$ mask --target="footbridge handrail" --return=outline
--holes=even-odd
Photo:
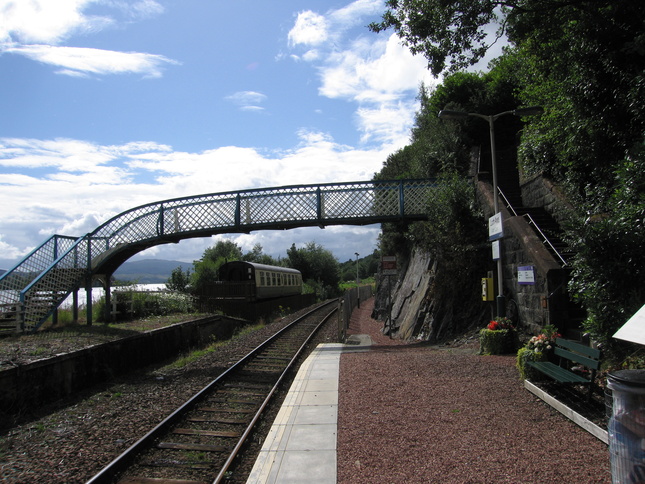
[[[0,309],[14,307],[20,313],[19,324],[22,329],[33,329],[38,327],[72,291],[90,282],[93,274],[110,275],[129,257],[149,247],[196,237],[204,237],[220,233],[247,233],[253,230],[277,230],[308,226],[349,225],[363,225],[398,220],[417,220],[426,218],[426,202],[437,182],[428,179],[334,183],[311,185],[299,185],[207,194],[165,200],[142,205],[120,213],[99,226],[92,232],[80,238],[54,235],[11,270],[0,277]]]

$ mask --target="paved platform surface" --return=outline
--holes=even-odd
[[[335,484],[337,471],[336,442],[337,438],[338,392],[340,356],[343,351],[355,351],[371,343],[368,336],[350,344],[331,343],[319,345],[302,364],[275,420],[248,479],[246,484],[285,484],[306,482],[312,484]]]

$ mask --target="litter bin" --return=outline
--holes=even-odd
[[[645,483],[645,370],[620,370],[609,374],[607,384],[613,395],[613,411],[608,427],[612,480],[613,484],[630,484]]]

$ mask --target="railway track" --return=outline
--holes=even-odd
[[[267,340],[223,373],[201,390],[91,479],[88,484],[118,483],[123,484],[191,484],[218,483],[228,477],[229,469],[267,407],[272,397],[315,333],[337,310],[336,300],[322,304],[299,318]]]

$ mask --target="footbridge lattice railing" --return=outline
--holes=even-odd
[[[112,274],[120,264],[136,253],[153,246],[195,237],[204,237],[220,233],[242,233],[257,230],[285,229],[307,226],[348,225],[361,225],[398,220],[418,220],[426,217],[425,206],[435,184],[434,180],[396,180],[291,186],[201,195],[154,202],[125,211],[109,220],[84,237],[53,236],[36,249],[15,267],[0,277],[0,310],[4,319],[10,319],[14,313],[17,327],[22,330],[36,330],[75,289],[91,283],[94,274]]]

